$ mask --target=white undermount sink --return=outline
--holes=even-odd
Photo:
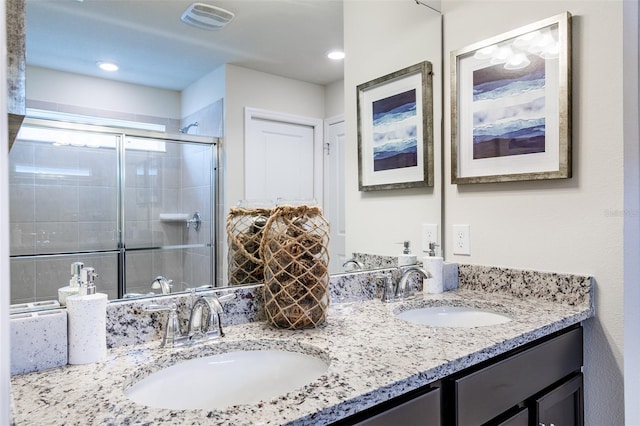
[[[273,349],[265,350],[237,350],[183,361],[155,372],[125,389],[125,396],[134,402],[155,408],[176,409],[223,409],[233,405],[252,404],[265,400],[269,400],[299,388],[319,378],[328,368],[329,364],[320,358],[303,353]]]
[[[502,324],[512,320],[508,317],[493,311],[471,307],[449,306],[433,306],[405,310],[396,314],[397,317],[408,322],[435,327],[476,327]]]

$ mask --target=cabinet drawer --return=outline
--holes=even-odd
[[[435,389],[427,393],[414,398],[395,406],[373,416],[354,424],[360,426],[381,426],[396,425],[411,426],[415,425],[428,426],[439,426],[441,422],[440,419],[440,389]]]
[[[475,372],[455,380],[454,384],[456,392],[455,413],[457,425],[467,425],[482,424],[504,412],[515,405],[581,368],[583,363],[582,340],[582,328],[577,328]]]
[[[526,407],[516,414],[500,422],[497,426],[529,426],[529,411]]]

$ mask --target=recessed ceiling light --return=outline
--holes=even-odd
[[[112,72],[116,71],[120,68],[115,63],[107,62],[98,62],[97,64],[102,70]]]
[[[327,53],[327,57],[333,60],[340,60],[344,59],[345,55],[344,51],[338,50],[332,50]]]

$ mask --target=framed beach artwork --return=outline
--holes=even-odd
[[[571,15],[567,12],[455,51],[451,53],[451,171],[452,183],[458,184],[571,178]]]
[[[432,64],[425,61],[357,86],[357,103],[359,190],[364,191],[433,186],[433,147]]]

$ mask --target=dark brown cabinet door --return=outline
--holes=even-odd
[[[462,426],[483,424],[501,415],[511,408],[539,393],[553,384],[578,371],[583,364],[582,329],[578,328],[567,332],[514,355],[454,380],[455,396],[450,398],[455,402],[455,419],[449,423]],[[564,422],[555,426],[565,426]]]
[[[541,397],[536,399],[535,403],[537,420],[535,424],[539,426],[562,426],[569,425],[584,426],[583,409],[583,375],[580,373],[571,379]]]

